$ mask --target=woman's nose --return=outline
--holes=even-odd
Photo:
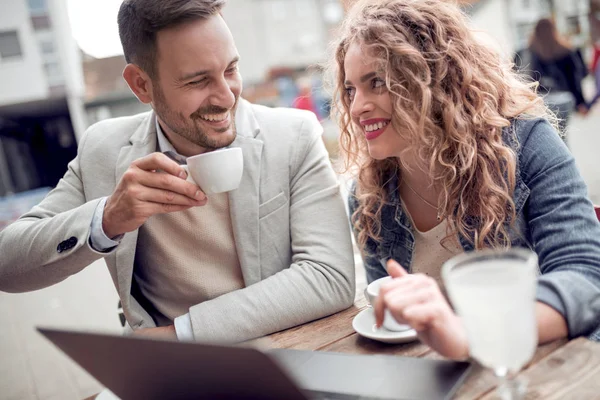
[[[373,110],[373,103],[369,100],[367,96],[364,95],[357,91],[351,104],[350,111],[352,116],[358,118],[364,113]]]

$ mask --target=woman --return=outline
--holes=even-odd
[[[573,158],[550,122],[556,121],[539,96],[510,69],[493,50],[477,42],[458,7],[436,0],[367,0],[356,3],[344,23],[335,53],[336,86],[341,133],[340,140],[347,167],[356,172],[356,182],[349,199],[351,222],[362,253],[369,282],[389,274],[395,278],[385,289],[375,310],[380,323],[385,307],[400,321],[410,323],[418,332],[420,339],[445,356],[459,359],[467,356],[468,349],[464,327],[447,302],[439,286],[440,265],[455,254],[481,248],[531,247],[538,255],[540,271],[536,309],[540,342],[591,333],[600,323],[600,227]]]
[[[569,117],[574,107],[581,113],[585,115],[589,109],[583,96],[581,82],[587,73],[585,66],[580,54],[571,48],[566,39],[561,37],[551,19],[545,18],[538,21],[534,29],[529,48],[531,59],[528,67],[533,78],[539,80],[542,90],[547,91],[546,101],[550,109],[556,113],[560,120],[560,128],[566,128]]]
[[[592,99],[592,100],[588,102],[587,107],[589,111],[600,98],[600,42],[598,39],[593,45],[593,53],[589,70],[590,73],[594,76],[596,89],[596,93]]]

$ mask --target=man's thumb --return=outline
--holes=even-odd
[[[408,274],[400,264],[394,260],[390,258],[387,262],[386,266],[388,274],[393,278],[396,278],[404,276]]]

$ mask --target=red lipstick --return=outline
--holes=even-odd
[[[382,118],[374,118],[372,119],[360,121],[360,124],[365,132],[365,136],[367,140],[373,140],[380,136],[387,128],[391,120]],[[373,128],[373,125],[379,125],[381,122],[383,125],[382,127],[372,130],[367,131],[367,127]]]

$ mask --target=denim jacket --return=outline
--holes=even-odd
[[[517,218],[509,233],[511,246],[530,248],[538,254],[540,275],[538,279],[537,300],[550,305],[564,316],[567,322],[570,337],[589,335],[592,339],[600,340],[600,225],[587,194],[587,188],[575,164],[575,160],[556,132],[545,119],[518,119],[502,132],[504,141],[517,155],[516,183],[513,197]],[[389,179],[386,203],[382,208],[381,233],[380,242],[369,238],[362,252],[368,282],[387,275],[385,264],[388,259],[394,259],[410,272],[414,246],[413,228],[409,218],[403,211],[398,191],[398,175]],[[353,186],[348,199],[350,216],[354,213],[358,205]],[[472,251],[474,247],[467,238],[458,236],[464,251]]]

